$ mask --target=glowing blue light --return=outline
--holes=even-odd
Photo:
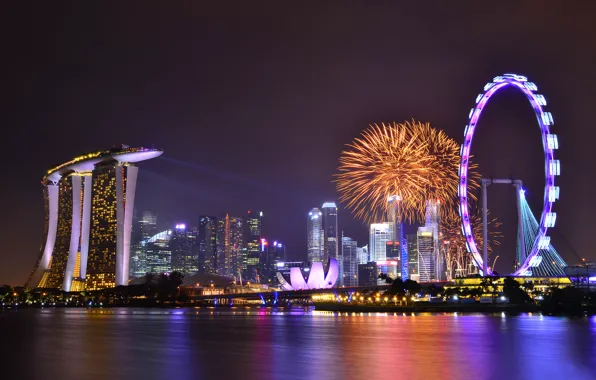
[[[544,125],[552,125],[554,124],[554,120],[551,113],[549,112],[544,112],[541,114],[542,120]]]
[[[544,96],[540,94],[535,94],[534,96],[536,100],[537,103],[542,106],[546,106],[547,104],[546,100]]]
[[[476,99],[476,103],[477,105],[482,98],[484,94],[479,94]]]
[[[556,220],[556,213],[554,212],[550,212],[546,214],[545,222],[545,226],[550,228],[553,227],[554,227]]]
[[[558,160],[551,160],[549,164],[549,173],[552,175],[556,176],[560,175],[560,161]]]
[[[547,145],[548,149],[553,150],[558,149],[558,139],[556,135],[552,134],[548,134],[547,137]]]
[[[524,85],[528,90],[533,91],[537,91],[538,89],[536,85],[532,82],[525,82]]]
[[[555,200],[559,199],[559,187],[557,186],[550,186],[549,189],[548,194],[548,198],[549,202],[555,202]]]
[[[538,249],[547,249],[550,244],[550,236],[541,236],[541,237],[538,243]]]
[[[279,262],[275,265],[279,268],[281,268],[285,266],[285,263],[283,262]]]

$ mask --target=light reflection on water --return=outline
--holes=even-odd
[[[519,316],[442,313],[438,314],[305,312],[299,309],[286,312],[269,309],[240,308],[228,309],[187,308],[170,310],[158,309],[59,309],[25,310],[0,314],[0,368],[10,368],[15,379],[235,379],[461,379],[543,379],[558,376],[570,379],[596,379],[596,319],[571,319],[528,314]]]

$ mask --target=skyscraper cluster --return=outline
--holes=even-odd
[[[440,225],[441,211],[440,202],[433,200],[427,201],[424,225],[417,228],[416,233],[404,235],[399,209],[399,198],[390,196],[387,217],[388,222],[374,223],[369,226],[369,244],[361,248],[356,248],[359,265],[357,279],[360,286],[373,286],[375,281],[380,281],[378,275],[382,273],[392,278],[410,279],[422,282],[442,281],[446,279],[444,250],[442,244]],[[344,238],[344,245],[350,247],[352,243],[350,238]],[[378,277],[368,274],[374,266]],[[370,280],[373,276],[375,280]]]
[[[344,253],[344,242],[345,238],[339,234],[338,217],[338,209],[335,202],[328,201],[323,203],[321,209],[315,207],[308,212],[307,219],[307,261],[310,265],[315,262],[322,262],[325,266],[329,261],[329,259],[336,259],[338,263],[339,273],[337,285],[344,285],[344,278],[349,275],[344,268],[351,268],[358,263],[356,261],[356,253],[352,254],[349,250],[347,257]],[[352,249],[350,244],[350,248],[345,248],[348,250]]]
[[[149,211],[145,211],[140,219],[136,220],[133,227],[133,235],[137,240],[133,242],[134,254],[131,258],[131,276],[140,277],[148,273],[160,273],[176,271],[186,274],[211,274],[235,278],[239,282],[276,283],[276,263],[285,261],[285,245],[278,241],[271,242],[262,234],[263,213],[248,212],[245,218],[232,216],[227,214],[221,217],[200,214],[196,226],[191,226],[185,223],[179,223],[167,230],[157,232],[157,216]]]

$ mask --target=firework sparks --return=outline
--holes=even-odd
[[[443,247],[445,250],[445,255],[448,277],[450,277],[459,270],[465,270],[471,267],[472,263],[472,257],[467,251],[466,240],[461,231],[461,219],[455,209],[450,209],[442,215],[440,225],[443,241]],[[488,212],[488,238],[489,236],[488,249],[489,257],[495,247],[500,245],[502,234],[499,229],[502,223],[495,218],[490,217],[490,212]],[[476,210],[471,216],[472,229],[475,236],[474,237],[480,251],[481,251],[484,244],[483,237],[482,219],[480,211]]]
[[[426,200],[437,199],[447,208],[453,208],[457,201],[459,157],[459,144],[444,133],[431,127],[428,123],[412,122],[371,125],[340,155],[340,163],[335,181],[340,195],[339,199],[353,212],[356,217],[370,223],[384,220],[387,213],[388,203],[389,196],[398,195],[401,199],[401,216],[404,221],[415,222],[424,220]],[[468,185],[473,189],[478,187],[478,174],[471,174]],[[476,166],[472,164],[470,173],[475,173]]]

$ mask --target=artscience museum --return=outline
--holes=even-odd
[[[277,271],[277,277],[283,290],[289,291],[296,290],[323,289],[328,289],[333,287],[337,280],[339,272],[338,267],[338,263],[336,259],[330,258],[325,269],[322,262],[313,262],[310,268],[291,267],[289,273],[289,277]]]

